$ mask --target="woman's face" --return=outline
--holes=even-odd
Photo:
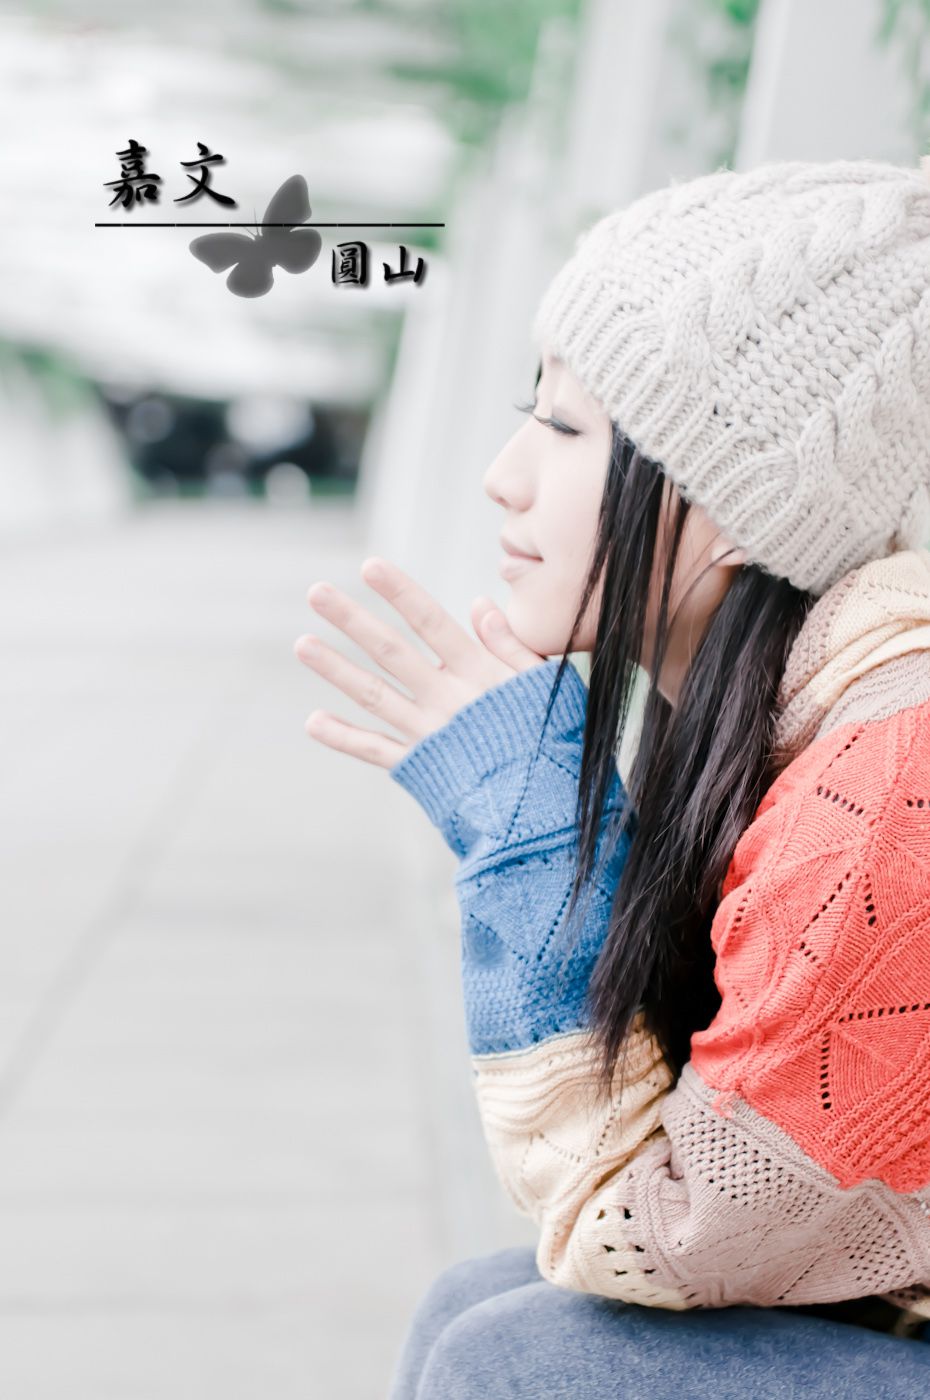
[[[505,508],[500,534],[516,548],[536,557],[534,562],[512,561],[509,598],[504,608],[510,627],[523,643],[542,656],[562,655],[593,554],[599,506],[605,483],[611,443],[610,416],[562,362],[546,353],[537,389],[534,414],[511,436],[484,475],[483,484],[491,499]],[[582,652],[593,647],[601,588],[595,590],[573,648]]]
[[[511,593],[503,610],[512,630],[522,642],[543,657],[563,654],[593,555],[601,497],[604,489],[611,445],[611,418],[562,361],[544,352],[533,415],[513,434],[483,476],[488,495],[506,510],[500,534],[519,550],[536,557],[531,561],[509,560],[505,574]],[[658,687],[673,704],[681,682],[713,609],[718,605],[746,556],[720,533],[700,506],[692,503],[683,530],[670,597],[670,616],[677,610]],[[654,563],[641,662],[649,670],[661,583],[660,569],[675,489],[669,479],[664,496],[664,511]],[[574,652],[592,651],[602,590],[597,584],[573,643]]]

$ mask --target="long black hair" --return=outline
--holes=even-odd
[[[673,707],[657,687],[672,621],[668,614],[676,560],[690,504],[655,461],[644,455],[615,423],[591,562],[576,615],[553,683],[546,722],[582,618],[599,580],[604,581],[592,651],[576,815],[577,862],[565,923],[571,922],[583,890],[592,895],[598,841],[606,826],[602,863],[628,826],[633,840],[614,893],[607,932],[587,990],[588,1028],[599,1053],[596,1091],[605,1098],[613,1094],[617,1062],[639,1010],[676,1078],[689,1057],[692,1032],[708,1027],[720,1004],[709,932],[733,849],[777,773],[772,741],[778,688],[790,648],[815,597],[751,562],[737,568],[728,590],[711,615]],[[654,641],[636,754],[624,782],[630,801],[624,813],[601,820],[641,661],[654,558],[665,511],[666,547]]]

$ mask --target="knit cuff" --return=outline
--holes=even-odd
[[[488,775],[505,764],[533,753],[539,740],[547,703],[561,659],[554,657],[504,680],[460,708],[445,725],[420,739],[389,771],[389,775],[415,798],[435,825],[441,827],[448,813]],[[542,749],[551,738],[568,736],[584,724],[588,690],[578,671],[570,661],[565,668],[548,722]]]

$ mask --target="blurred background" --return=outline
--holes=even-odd
[[[378,552],[410,572],[465,624],[477,594],[507,599],[496,572],[500,518],[480,483],[534,385],[529,321],[547,281],[593,218],[669,180],[773,158],[873,157],[913,163],[928,149],[930,0],[198,0],[151,5],[38,0],[26,7],[0,3],[0,599],[2,776],[0,914],[0,1393],[14,1400],[247,1400],[383,1396],[414,1307],[437,1273],[453,1260],[536,1238],[492,1177],[473,1100],[459,990],[455,859],[416,805],[378,769],[330,750],[304,734],[304,718],[320,706],[362,725],[367,718],[294,659],[293,640],[311,628],[349,655],[349,643],[308,608],[307,587],[325,578],[396,622],[358,577],[362,559]],[[278,270],[268,295],[246,300],[191,255],[183,229],[95,227],[100,221],[258,221],[277,188],[295,172],[307,178],[314,222],[395,224],[395,228],[323,228],[320,259],[299,277]],[[110,204],[130,139],[162,179],[158,203]],[[341,285],[332,274],[336,244],[361,238],[370,252],[368,285]],[[191,190],[199,142],[220,155],[209,182],[238,203],[230,210]],[[421,280],[396,279],[402,244]]]

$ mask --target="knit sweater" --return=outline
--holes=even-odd
[[[580,936],[566,937],[564,914],[577,856],[575,814],[587,690],[575,666],[567,666],[538,755],[534,757],[557,661],[546,660],[482,694],[409,750],[389,772],[415,798],[460,860],[454,880],[461,914],[462,982],[474,1084],[485,1137],[500,1181],[517,1207],[539,1224],[538,1268],[555,1285],[665,1309],[821,1304],[879,1294],[911,1316],[930,1318],[930,552],[920,549],[894,554],[850,572],[815,602],[789,654],[779,696],[775,745],[785,762],[734,849],[710,932],[721,1005],[710,1025],[692,1035],[689,1058],[676,1082],[639,1013],[627,1039],[623,1085],[605,1114],[590,1099],[595,1053],[584,1015],[584,993],[605,935],[612,897],[636,824],[595,879]],[[608,794],[601,834],[629,800],[618,772]]]

